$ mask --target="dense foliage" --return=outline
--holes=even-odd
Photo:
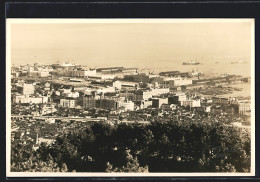
[[[31,152],[20,148],[16,146],[12,148],[12,158],[14,170],[17,170],[18,163],[27,162],[28,166],[24,170],[38,170],[32,161],[37,161],[39,165],[45,162],[45,168],[52,166],[56,166],[53,171],[100,172],[200,172],[250,172],[250,133],[235,127],[222,124],[217,122],[215,124],[204,122],[197,123],[193,122],[153,122],[150,124],[119,124],[111,125],[104,123],[94,123],[81,130],[68,133],[58,137],[53,145],[41,145],[39,149],[35,152]],[[26,161],[18,161],[22,159]]]

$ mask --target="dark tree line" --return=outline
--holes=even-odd
[[[180,123],[176,122],[153,122],[147,125],[135,123],[136,124],[121,124],[111,125],[104,123],[94,123],[79,131],[71,132],[58,137],[53,145],[41,145],[37,151],[28,155],[32,155],[40,162],[46,162],[50,161],[57,166],[58,171],[97,172],[196,172],[250,172],[250,136],[249,132],[242,132],[237,128],[218,123],[208,123],[184,122]],[[16,165],[20,156],[14,156],[15,150],[20,150],[16,147],[12,153],[12,157]],[[21,153],[24,155],[29,152],[25,150]],[[25,160],[28,156],[24,156]]]

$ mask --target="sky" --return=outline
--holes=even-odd
[[[250,23],[244,22],[227,22],[221,23],[217,22],[197,23],[98,23],[55,23],[45,24],[40,23],[11,24],[11,60],[12,64],[27,64],[36,62],[44,64],[50,63],[70,61],[72,63],[77,63],[94,67],[107,66],[118,66],[135,67],[149,65],[155,67],[159,65],[165,66],[190,60],[200,60],[210,58],[250,57],[251,52],[251,27]],[[213,59],[208,59],[209,63]]]

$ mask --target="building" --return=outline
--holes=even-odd
[[[120,92],[119,96],[122,97],[126,98],[124,99],[127,100],[134,100],[134,93],[132,92],[125,91],[127,92]]]
[[[120,107],[123,107],[125,111],[134,111],[134,102],[130,101],[126,101],[128,102],[121,102]]]
[[[180,71],[169,71],[165,72],[160,72],[159,75],[162,76],[173,77],[180,76],[181,75]]]
[[[149,82],[150,80],[150,79],[149,75],[143,74],[136,74],[134,75],[125,75],[125,78],[124,79],[128,81],[139,82]]]
[[[46,77],[50,76],[49,71],[45,70],[40,70],[38,74],[39,77]]]
[[[140,109],[144,109],[150,106],[152,106],[152,101],[142,101],[141,100]]]
[[[209,113],[211,110],[211,106],[202,106],[200,107],[193,107],[192,110],[195,111],[200,112],[204,112]]]
[[[151,96],[153,96],[151,91],[149,90],[138,90],[138,91],[134,93],[134,100],[137,101],[147,100],[151,98],[153,97]]]
[[[156,89],[143,90],[139,90],[135,92],[134,96],[134,100],[136,101],[140,101],[145,100],[145,101],[153,97],[153,96],[157,96],[169,93],[169,88],[154,88]]]
[[[78,98],[79,96],[79,92],[71,92],[67,94],[67,97],[74,98]]]
[[[182,86],[182,90],[198,90],[204,87],[205,84],[193,84],[191,85],[184,85]]]
[[[116,81],[114,82],[113,83],[113,87],[117,90],[121,90],[121,82],[120,81]]]
[[[116,101],[117,100],[111,99],[99,99],[101,100],[96,100],[96,106],[97,108],[108,109],[117,109],[118,105]]]
[[[35,88],[33,84],[28,84],[24,83],[21,85],[17,85],[17,92],[23,95],[29,95],[34,94]]]
[[[59,92],[64,96],[69,95],[67,94],[71,93],[71,89],[59,89]]]
[[[229,104],[230,102],[229,98],[223,98],[213,97],[212,100],[213,104]]]
[[[181,101],[186,101],[187,99],[186,94],[184,93],[179,93],[173,96],[168,97],[168,100],[169,104],[180,104]]]
[[[60,99],[60,106],[62,107],[71,108],[75,108],[76,104],[76,100],[72,99]]]
[[[48,101],[48,97],[43,97],[45,96],[39,97],[29,97],[25,95],[17,95],[15,98],[15,103],[20,103],[24,104],[27,103],[36,104],[40,104],[47,103]]]
[[[137,68],[124,68],[120,71],[122,71],[122,73],[131,73],[132,74],[137,72]]]
[[[170,88],[154,88],[156,89],[151,89],[151,92],[152,96],[158,96],[164,94],[168,94],[170,90],[168,89]]]
[[[84,70],[84,76],[88,77],[89,76],[95,76],[96,74],[96,70],[94,69],[92,70]]]
[[[168,104],[168,98],[153,98],[152,101],[152,107],[155,108],[159,108],[163,105],[161,104]]]
[[[98,89],[97,92],[100,93],[110,93],[115,92],[115,88],[113,87],[102,87]]]
[[[39,75],[39,71],[38,67],[34,66],[29,66],[28,70],[27,75],[31,77],[37,77]]]
[[[169,87],[172,88],[176,87],[177,86],[190,85],[194,82],[192,80],[186,79],[178,78],[174,80],[169,80]]]
[[[41,110],[41,114],[44,115],[53,113],[57,111],[57,110],[54,105],[52,105],[48,106],[44,105]]]
[[[158,84],[162,84],[164,82],[164,78],[157,76],[150,78],[150,82],[155,84],[156,82],[157,86],[155,85],[154,84],[154,88],[156,88],[160,85]]]
[[[118,72],[123,69],[125,68],[123,67],[110,67],[106,68],[97,68],[96,71],[99,72]]]
[[[170,111],[176,109],[176,105],[172,104],[171,105],[169,104],[162,104],[161,107],[162,110],[165,111]]]
[[[44,85],[44,90],[50,90],[50,83],[46,82]]]
[[[249,100],[245,100],[243,101],[239,101],[239,114],[243,115],[250,114],[251,110],[251,101]]]
[[[217,106],[215,105],[211,107],[211,112],[214,113],[218,113],[219,114],[223,112],[223,108],[221,106]]]
[[[27,75],[31,77],[46,77],[50,76],[50,73],[49,72],[54,70],[51,68],[47,68],[39,67],[36,65],[32,66],[29,66],[28,70]]]
[[[200,107],[201,103],[200,105],[200,99],[196,99],[198,100],[187,100],[179,102],[181,103],[181,106],[188,107],[192,107],[190,108],[195,107]]]
[[[83,108],[87,108],[87,109],[91,108],[95,108],[96,107],[96,103],[95,94],[93,91],[93,93],[84,95],[83,98]]]

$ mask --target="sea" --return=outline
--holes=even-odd
[[[145,68],[156,73],[162,72],[165,71],[175,71],[188,72],[195,71],[193,72],[198,72],[209,75],[215,76],[223,74],[236,75],[240,75],[246,77],[250,77],[251,75],[251,66],[250,61],[246,61],[241,63],[230,63],[234,60],[232,59],[228,60],[223,60],[219,61],[215,60],[195,60],[201,64],[197,65],[184,65],[181,63],[185,62],[189,62],[188,60],[184,61],[183,60],[179,61],[161,61],[157,63],[156,64],[152,62],[148,65],[145,66]]]

